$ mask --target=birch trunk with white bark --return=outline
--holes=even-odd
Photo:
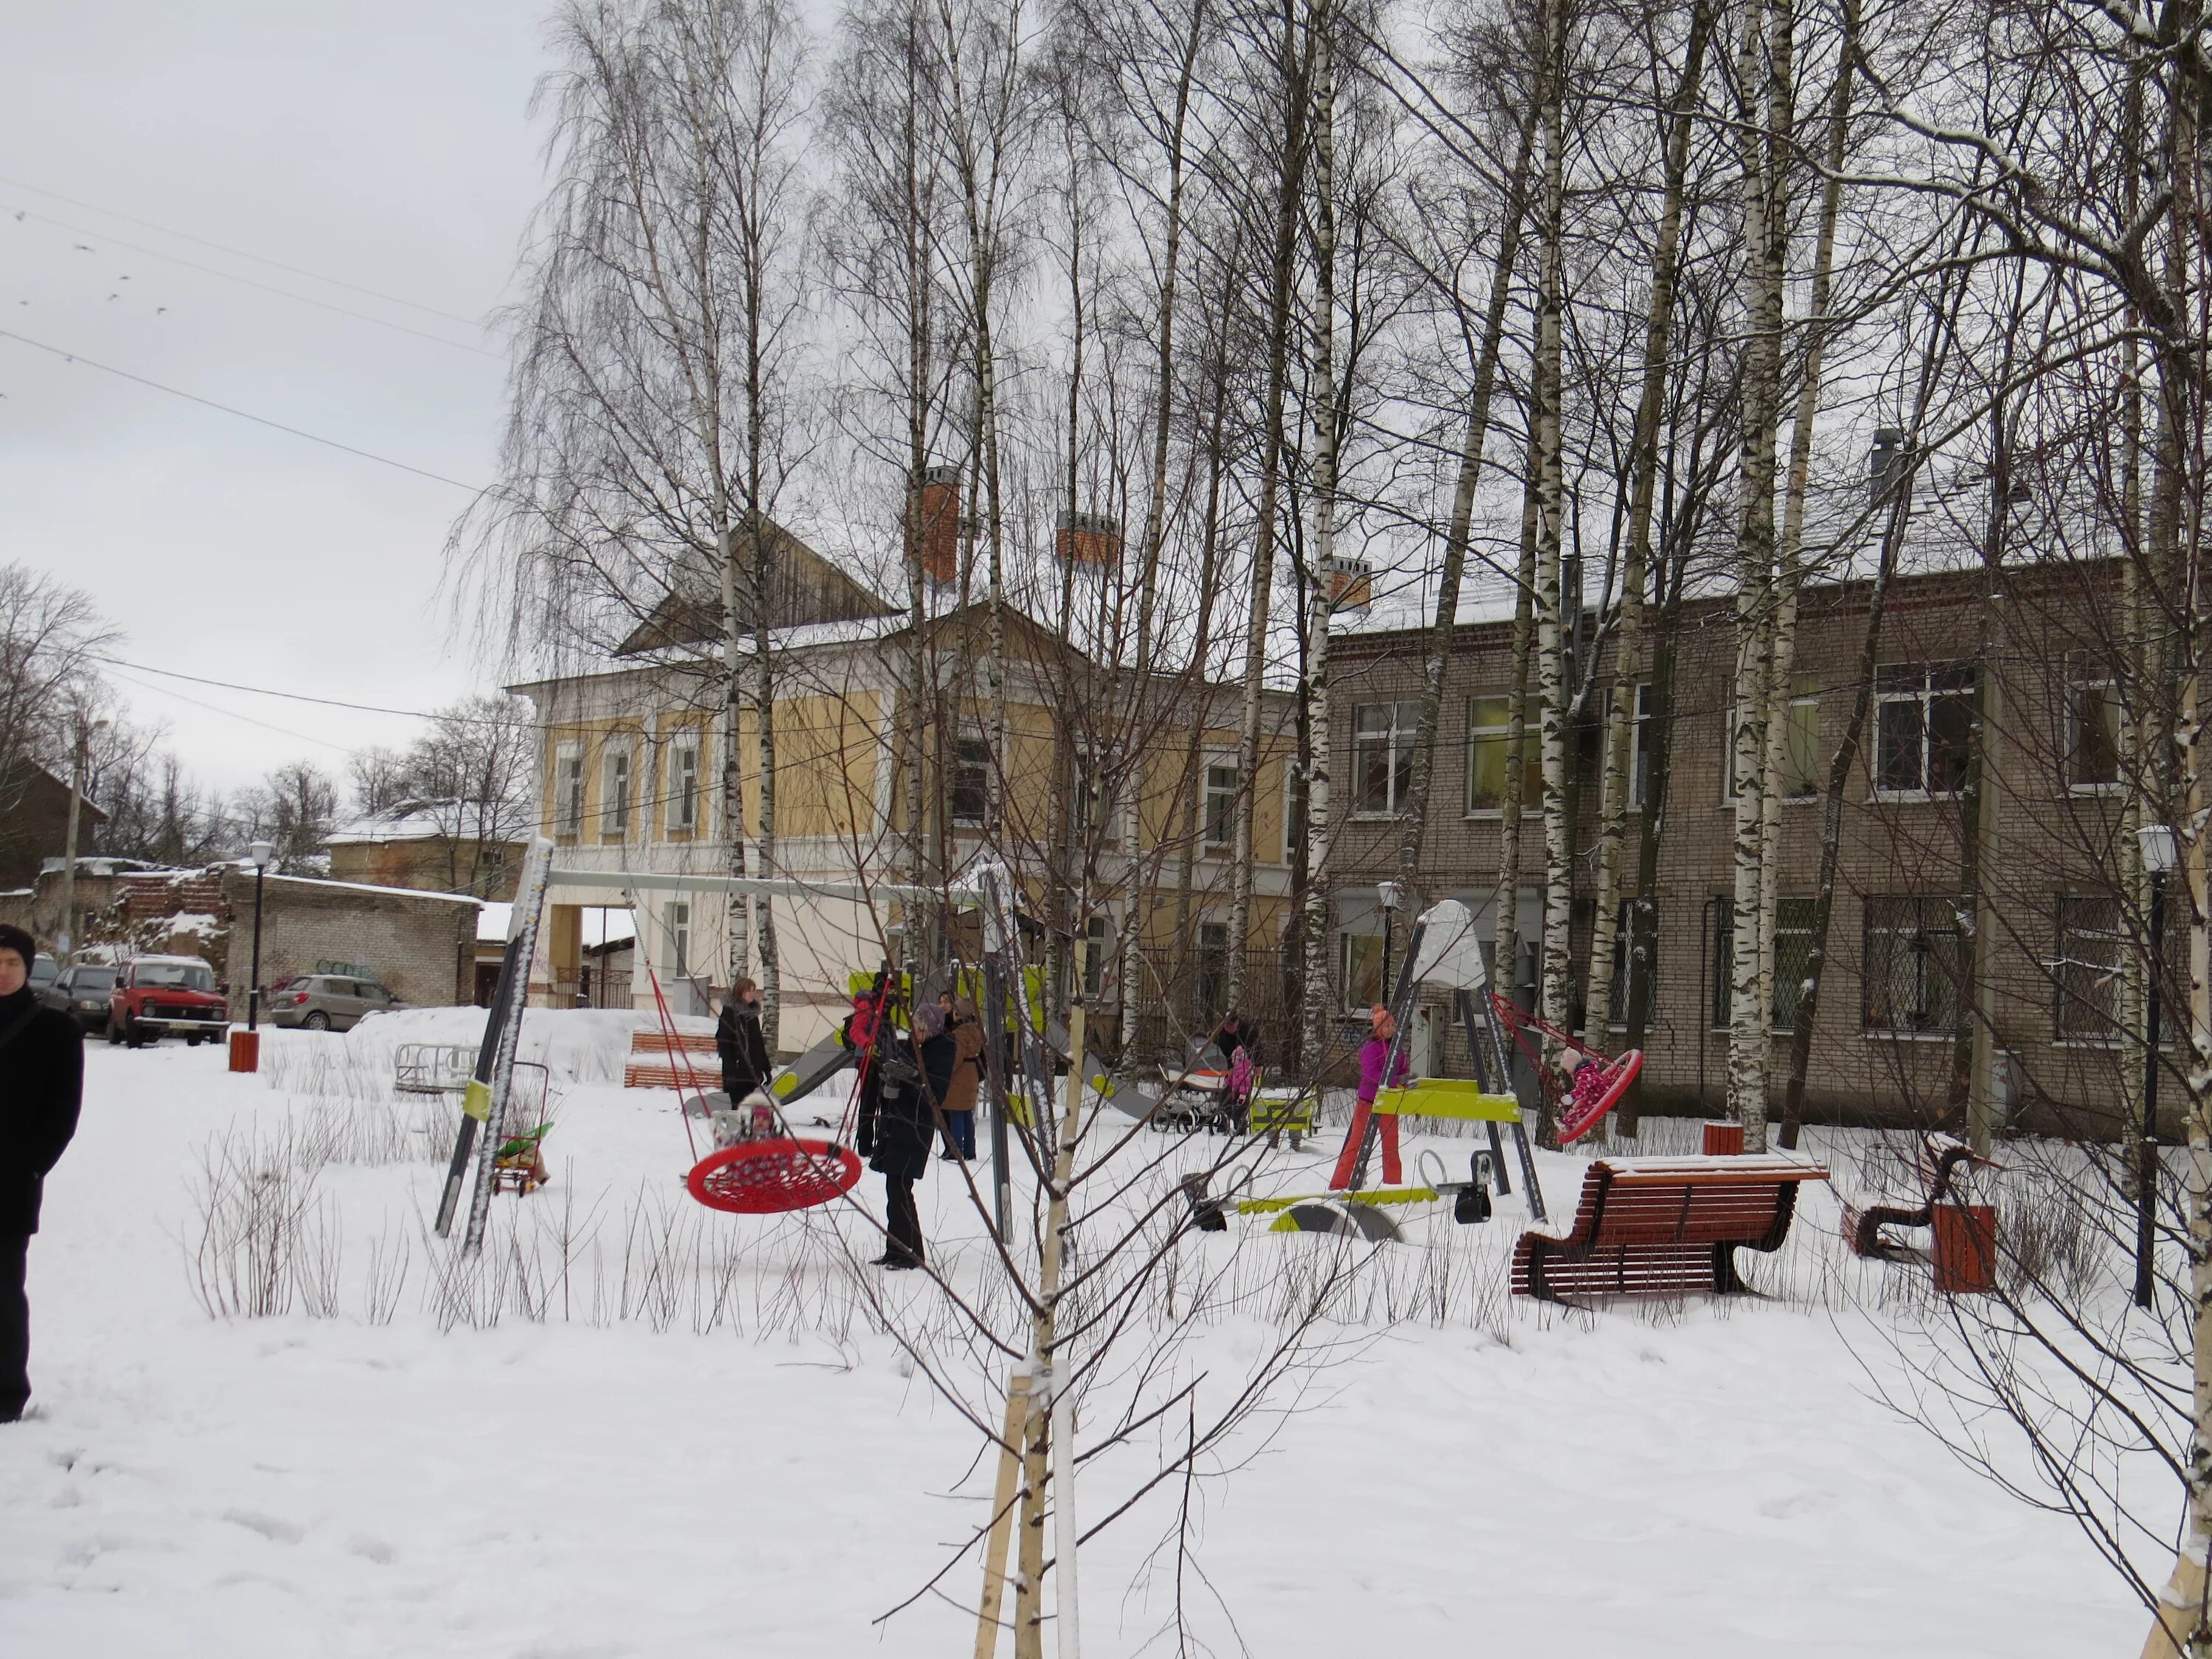
[[[1711,4],[1700,0],[1692,9],[1682,71],[1669,120],[1661,212],[1647,310],[1641,391],[1632,442],[1631,502],[1612,697],[1607,708],[1604,741],[1592,944],[1587,980],[1584,1040],[1596,1047],[1607,1023],[1611,988],[1619,971],[1620,867],[1633,781],[1633,740],[1644,659],[1644,638],[1662,419],[1665,403],[1682,217],[1692,124],[1711,21]]]

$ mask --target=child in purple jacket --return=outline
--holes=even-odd
[[[1398,1025],[1385,1007],[1378,1005],[1370,1009],[1370,1036],[1358,1053],[1359,1082],[1355,1112],[1330,1184],[1333,1190],[1349,1188],[1376,1097],[1385,1084],[1383,1074]],[[1394,1186],[1402,1183],[1397,1115],[1383,1115],[1381,1124],[1384,1184]],[[1410,1069],[1406,1054],[1401,1052],[1389,1082],[1393,1087],[1407,1082]]]

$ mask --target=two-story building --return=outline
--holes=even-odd
[[[1103,1003],[1118,1006],[1126,945],[1136,945],[1139,1018],[1162,1008],[1185,1027],[1218,1016],[1226,965],[1242,691],[1237,687],[1096,661],[1063,630],[1003,605],[995,653],[987,606],[934,588],[917,635],[910,615],[787,535],[771,594],[773,867],[760,859],[762,746],[749,700],[731,727],[719,600],[708,591],[665,601],[601,664],[515,688],[532,700],[543,726],[541,829],[556,845],[556,867],[723,877],[734,868],[723,769],[735,744],[747,872],[834,888],[946,885],[986,850],[1006,860],[1024,886],[1042,957],[1054,930]],[[975,954],[972,925],[894,898],[839,891],[769,902],[780,963],[782,1047],[802,1047],[834,1026],[848,1005],[848,976],[903,955],[908,927],[927,928],[927,964]],[[549,893],[549,954],[560,1000],[580,993],[587,910],[623,905],[637,917],[632,1002],[650,1008],[654,980],[678,1011],[701,1011],[727,981],[732,905],[718,893],[659,886],[630,893],[559,884]],[[1286,913],[1290,876],[1284,815],[1289,699],[1270,690],[1254,805],[1254,954],[1273,951]]]
[[[1808,1111],[1822,1118],[1932,1119],[1952,1100],[1972,1011],[1966,798],[1979,720],[1996,831],[1978,877],[1997,929],[1987,957],[1998,1086],[2020,1116],[2076,1128],[2118,1109],[2130,1048],[2120,1035],[2122,969],[2147,928],[2130,873],[2126,808],[2142,795],[2127,760],[2120,564],[2098,559],[1900,575],[1888,592],[1869,685],[1861,672],[1873,586],[1864,579],[1808,586],[1802,595],[1783,768],[1773,1002],[1778,1092],[1803,985],[1830,767],[1863,692],[1869,707],[1843,797],[1838,881],[1808,1077]],[[1724,1103],[1733,943],[1732,699],[1738,640],[1732,596],[1714,593],[1680,603],[1655,893],[1658,941],[1652,1023],[1645,1038],[1647,1098],[1712,1111]],[[1336,777],[1345,780],[1334,861],[1340,985],[1351,1006],[1374,997],[1381,958],[1381,880],[1396,875],[1400,797],[1409,772],[1427,631],[1405,615],[1346,627],[1333,643]],[[1421,897],[1460,896],[1495,925],[1511,684],[1511,622],[1504,616],[1463,623],[1455,633],[1437,738],[1434,796],[1419,872]],[[1571,732],[1577,887],[1573,951],[1578,975],[1588,961],[1599,797],[1598,724],[1613,667],[1610,642],[1598,655],[1589,715]],[[1534,991],[1543,849],[1532,724],[1513,982],[1525,1000]],[[1651,687],[1636,687],[1635,760],[1621,890],[1632,895],[1652,780]],[[1616,978],[1610,1024],[1622,1036],[1626,1002]]]

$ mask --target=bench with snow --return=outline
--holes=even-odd
[[[1869,1203],[1856,1201],[1845,1205],[1843,1215],[1844,1235],[1853,1253],[1863,1257],[1893,1258],[1905,1252],[1905,1241],[1887,1236],[1885,1229],[1934,1227],[1938,1209],[1964,1206],[1966,1175],[1974,1167],[2001,1168],[1976,1155],[1966,1143],[1945,1133],[1923,1133],[1912,1166],[1917,1193],[1915,1199]]]
[[[1558,1302],[1570,1296],[1665,1296],[1698,1292],[1731,1293],[1745,1288],[1733,1259],[1739,1248],[1773,1253],[1789,1233],[1800,1184],[1828,1177],[1821,1164],[1781,1155],[1603,1158],[1589,1166],[1572,1228],[1565,1237],[1531,1231],[1515,1247],[1512,1293]]]
[[[643,1028],[634,1030],[623,1080],[624,1088],[689,1089],[696,1082],[705,1089],[718,1086],[720,1076],[718,1052],[713,1033],[678,1033],[673,1039],[663,1030]]]

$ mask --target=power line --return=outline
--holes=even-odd
[[[116,667],[214,688],[350,710],[471,725],[534,730],[552,729],[538,722],[419,710],[362,703],[218,680],[136,663],[100,653],[89,653],[92,659]]]
[[[118,678],[150,692],[175,698],[187,703],[297,740],[318,744],[345,753],[351,752],[346,745],[285,728],[178,692],[151,685],[125,675],[117,675]]]
[[[196,394],[176,388],[7,330],[0,330],[0,339],[10,339],[75,364],[81,364],[135,383],[291,435],[477,495],[486,493],[482,488]]]
[[[69,223],[47,215],[0,203],[0,211],[14,213],[18,219],[27,217],[74,234],[97,236],[106,243],[265,292],[410,335],[415,337],[501,361],[504,354],[450,338],[361,311],[264,283],[158,250],[112,237],[109,234]]]
[[[0,176],[0,183],[65,203],[69,204],[238,257],[471,327],[479,326],[477,320],[260,255],[75,198],[25,181]]]

